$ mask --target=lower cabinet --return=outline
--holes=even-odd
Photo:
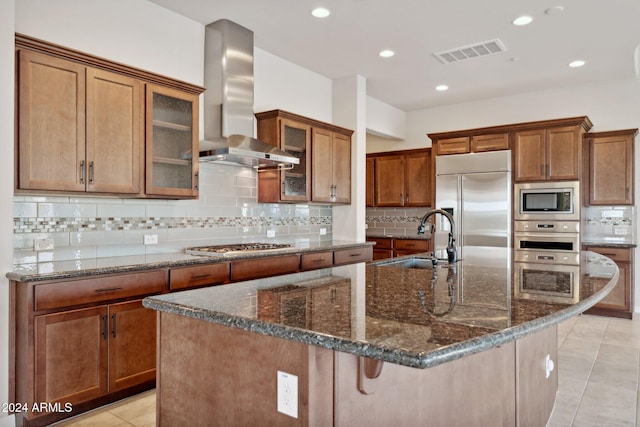
[[[392,237],[368,237],[367,241],[376,243],[373,247],[373,259],[376,260],[422,253],[431,251],[431,241],[427,239],[394,238]]]
[[[142,299],[132,301],[38,316],[35,319],[36,372],[35,402],[55,402],[75,404],[148,381],[155,380],[155,353],[156,327],[155,312],[142,307]]]
[[[614,261],[619,269],[619,278],[617,283],[613,290],[601,301],[586,312],[587,313],[614,317],[618,317],[631,319],[633,315],[633,303],[634,299],[633,288],[633,248],[612,248],[608,247],[586,246],[586,250],[592,251],[608,257]]]

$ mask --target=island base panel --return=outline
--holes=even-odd
[[[333,355],[331,350],[262,335],[169,313],[159,312],[159,322],[157,396],[157,418],[159,426],[187,425],[192,426],[238,426],[261,425],[296,426],[324,426],[333,424]],[[277,370],[298,376],[298,418],[294,418],[277,411]]]
[[[515,381],[514,342],[509,344],[427,369],[412,368],[385,362],[377,379],[366,379],[366,396],[355,387],[358,381],[357,356],[336,352],[336,426],[352,426],[356,425],[403,426],[431,425],[436,426],[470,426],[474,425],[499,426],[513,426],[515,418]]]

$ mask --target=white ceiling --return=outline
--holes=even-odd
[[[640,0],[342,0],[149,0],[204,25],[225,17],[253,31],[256,47],[332,79],[356,75],[365,76],[367,83],[367,95],[406,111],[506,95],[588,83],[637,78],[636,49],[640,43]],[[506,48],[505,52],[444,65],[432,54],[498,38]],[[330,9],[332,15],[322,20],[312,17],[309,11],[318,4]],[[529,26],[517,27],[510,22],[523,13],[535,18]],[[379,58],[378,51],[391,48],[397,54],[391,59]],[[576,69],[568,67],[568,63],[576,59],[586,60],[586,66]],[[545,14],[546,9],[563,5],[564,12],[554,15]],[[451,88],[445,92],[436,92],[435,85],[446,84]]]

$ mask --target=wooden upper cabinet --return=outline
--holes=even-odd
[[[87,191],[95,192],[135,194],[141,192],[141,174],[144,142],[143,111],[143,84],[137,79],[97,69],[87,68],[86,153],[86,179]]]
[[[197,197],[198,193],[198,95],[188,94],[174,89],[148,84],[146,92],[146,130],[147,134],[146,149],[146,194],[171,197]]]
[[[518,182],[551,180],[555,181],[580,180],[582,165],[582,141],[584,133],[590,129],[592,125],[587,116],[567,119],[562,119],[543,122],[538,122],[533,129],[525,129],[514,132],[514,181]]]
[[[395,155],[386,155],[375,158],[375,205],[379,207],[392,206],[404,206],[404,187],[405,183],[404,179],[404,155],[397,154]]]
[[[373,196],[373,204],[367,206],[392,207],[416,206],[418,207],[431,206],[431,184],[432,180],[431,167],[431,149],[418,149],[375,154],[368,156],[367,174],[372,173],[372,189],[366,190]],[[374,163],[369,163],[370,159]]]
[[[351,130],[280,110],[273,110],[256,114],[257,121],[258,139],[277,147],[300,159],[300,163],[291,169],[259,171],[258,176],[258,203],[294,202],[339,203],[347,204],[351,201]]]
[[[351,141],[350,137],[321,128],[313,128],[312,135],[312,194],[311,201],[320,202],[350,204],[351,199]]]
[[[468,131],[468,135],[458,136],[447,136],[447,134],[429,134],[434,142],[434,146],[436,150],[436,155],[464,154],[468,153],[504,150],[509,150],[509,132],[502,133],[476,134],[472,131]],[[465,131],[452,132],[451,135],[459,135]]]
[[[515,136],[514,145],[515,156],[514,157],[514,181],[539,181],[545,179],[545,130],[538,130],[517,132]]]
[[[366,192],[365,196],[366,200],[366,206],[371,207],[375,206],[375,169],[375,158],[371,157],[366,157]]]
[[[405,167],[404,171],[405,179],[405,195],[404,206],[429,206],[431,202],[431,150],[423,150],[423,151],[410,153],[405,155]]]
[[[437,155],[462,154],[469,153],[471,149],[470,138],[466,136],[460,137],[439,139],[437,143]]]
[[[202,88],[115,63],[87,54],[16,34],[18,124],[16,158],[16,190],[28,192],[40,191],[100,193],[142,197],[146,194],[176,198],[197,196],[197,190],[198,96]],[[145,101],[145,88],[148,84],[151,93],[174,98],[185,103],[186,107],[162,106],[162,112],[157,108],[158,102],[153,95]],[[145,189],[145,144],[152,145],[147,153],[153,160],[147,164],[147,185]]]
[[[604,132],[587,134],[585,138],[586,143],[585,152],[588,156],[588,185],[587,189],[588,195],[588,205],[634,205],[634,144],[638,129],[630,129],[620,131]]]
[[[471,142],[470,144],[471,152],[480,152],[504,150],[509,150],[509,133],[500,133],[498,134],[477,135],[471,136]]]
[[[86,166],[85,146],[85,114],[86,68],[80,64],[35,52],[18,51],[18,138],[17,157],[18,173],[16,183],[18,189],[26,189],[76,191],[85,191],[85,181],[80,167]]]

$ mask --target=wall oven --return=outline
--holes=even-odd
[[[519,183],[514,185],[515,210],[514,215],[514,220],[546,220],[569,221],[580,221],[580,211],[579,182],[575,181],[567,181],[565,182],[549,182]]]
[[[514,297],[520,299],[533,299],[559,303],[574,303],[578,301],[579,295],[580,260],[580,246],[579,221],[567,221],[537,220],[523,221],[514,221]]]
[[[514,276],[515,280],[514,289],[514,298],[523,299],[540,300],[553,303],[572,304],[579,301],[579,285],[580,269],[579,265],[549,264],[516,262],[514,265]]]

